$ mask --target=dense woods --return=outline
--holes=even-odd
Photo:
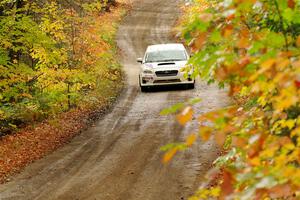
[[[0,183],[8,181],[11,175],[18,172],[32,162],[52,152],[60,147],[87,128],[97,119],[105,113],[119,94],[123,86],[121,69],[118,60],[118,51],[115,40],[118,24],[130,6],[126,1],[111,2],[88,1],[56,1],[1,1],[0,52]]]
[[[96,104],[107,96],[107,92],[115,87],[120,78],[120,69],[115,57],[117,49],[114,45],[114,24],[104,24],[99,18],[104,12],[109,12],[112,6],[116,5],[115,0],[74,0],[70,1],[60,0],[0,0],[0,135],[6,134],[15,130],[28,122],[37,121],[70,109],[74,107],[82,107]]]
[[[182,37],[192,49],[194,55],[190,61],[195,70],[194,75],[203,78],[209,83],[217,82],[221,88],[229,88],[229,94],[234,101],[232,106],[205,114],[196,118],[200,124],[198,132],[190,135],[183,144],[167,146],[164,161],[167,162],[176,152],[191,146],[199,137],[203,142],[212,139],[223,149],[223,153],[214,163],[214,168],[208,173],[206,183],[202,184],[199,190],[191,200],[204,199],[299,199],[300,193],[300,71],[300,0],[234,0],[224,1],[220,0],[212,1],[196,0],[190,2],[189,6],[185,8],[186,14],[182,19],[181,28]],[[193,119],[193,111],[192,107],[187,107],[176,116],[180,123],[184,124]],[[182,105],[178,105],[166,110],[167,113],[182,109]]]

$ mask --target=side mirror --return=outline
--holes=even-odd
[[[143,58],[137,58],[137,62],[141,64],[143,63]]]

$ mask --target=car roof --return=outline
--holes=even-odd
[[[147,51],[148,52],[158,51],[171,50],[185,50],[185,48],[183,44],[179,43],[171,43],[167,44],[160,44],[152,45],[148,46]]]

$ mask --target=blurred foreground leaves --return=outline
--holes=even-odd
[[[300,0],[269,0],[265,1],[253,0],[233,0],[225,1],[217,0],[213,1],[195,0],[188,6],[184,8],[186,13],[181,22],[182,37],[190,46],[194,55],[190,61],[194,68],[194,76],[199,76],[210,83],[217,81],[220,87],[229,87],[229,94],[235,101],[233,106],[201,115],[198,119],[199,125],[198,138],[205,142],[213,138],[223,149],[222,154],[215,162],[214,166],[206,181],[192,199],[208,199],[212,198],[227,199],[300,199],[300,44]],[[178,120],[182,125],[193,119],[191,108],[182,108],[183,112]]]

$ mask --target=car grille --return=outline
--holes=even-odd
[[[180,79],[171,79],[167,80],[155,80],[154,83],[174,83],[181,82]]]
[[[160,77],[171,76],[177,76],[178,72],[178,70],[167,70],[163,71],[156,71],[155,74],[156,72],[156,76]]]

